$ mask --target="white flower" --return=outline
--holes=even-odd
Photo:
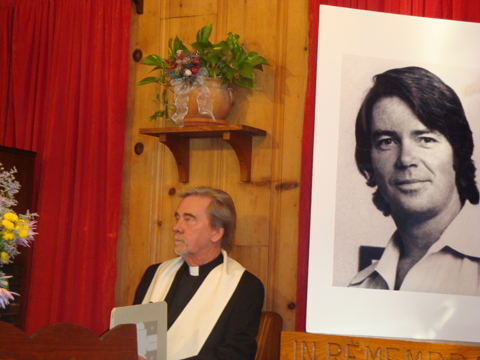
[[[17,293],[11,292],[4,288],[0,287],[0,306],[1,308],[5,308],[10,302],[10,300],[14,300],[14,297],[11,295],[18,295]]]
[[[186,69],[184,75],[187,76],[191,76],[192,74],[191,70],[187,69],[187,71]]]

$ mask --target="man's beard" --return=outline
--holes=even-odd
[[[179,239],[175,237],[174,240],[175,244],[174,251],[177,255],[182,257],[188,254],[188,252],[186,248],[187,244],[186,244],[185,240],[181,239]],[[177,249],[177,244],[179,243],[183,243],[184,246],[182,250]]]

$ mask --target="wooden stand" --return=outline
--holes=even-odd
[[[189,164],[190,142],[190,138],[222,138],[231,145],[235,152],[239,161],[241,181],[248,182],[251,180],[252,137],[253,136],[265,136],[267,131],[243,125],[217,125],[215,126],[209,126],[158,128],[145,128],[139,130],[140,134],[148,135],[158,137],[160,142],[166,145],[172,153],[176,161],[179,175],[179,181],[185,183],[189,181]]]
[[[22,331],[10,324],[0,322],[0,360],[41,360],[45,359],[54,360],[138,360],[137,349],[136,328],[135,324],[120,325],[102,335],[100,338],[94,333],[85,327],[71,323],[61,323],[48,325],[40,329],[29,337]]]

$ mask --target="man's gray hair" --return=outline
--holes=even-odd
[[[207,209],[207,214],[210,224],[214,228],[218,228],[220,227],[224,229],[224,234],[221,240],[221,246],[225,251],[229,252],[232,248],[236,225],[236,211],[234,203],[230,195],[222,190],[216,189],[209,187],[197,187],[186,190],[180,194],[181,199],[191,196],[199,196],[208,198],[212,200]]]

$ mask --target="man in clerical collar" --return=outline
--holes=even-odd
[[[387,71],[374,77],[374,84],[367,94],[358,114],[356,122],[356,151],[355,156],[358,168],[367,181],[367,185],[377,188],[372,199],[378,209],[394,220],[397,230],[392,236],[380,260],[358,273],[348,286],[365,288],[414,291],[470,295],[480,295],[480,245],[478,232],[465,227],[465,217],[471,226],[478,221],[480,213],[475,205],[479,203],[479,193],[475,181],[475,167],[472,160],[473,148],[473,137],[460,100],[454,91],[435,75],[425,69],[417,67],[407,67]]]
[[[180,195],[182,199],[175,213],[176,222],[172,229],[174,233],[175,252],[179,257],[160,264],[150,266],[146,271],[136,291],[134,304],[166,301],[168,306],[167,359],[254,359],[256,352],[256,339],[264,297],[264,288],[260,280],[226,254],[231,249],[236,225],[236,211],[232,198],[224,191],[207,187],[198,187],[184,192]]]

